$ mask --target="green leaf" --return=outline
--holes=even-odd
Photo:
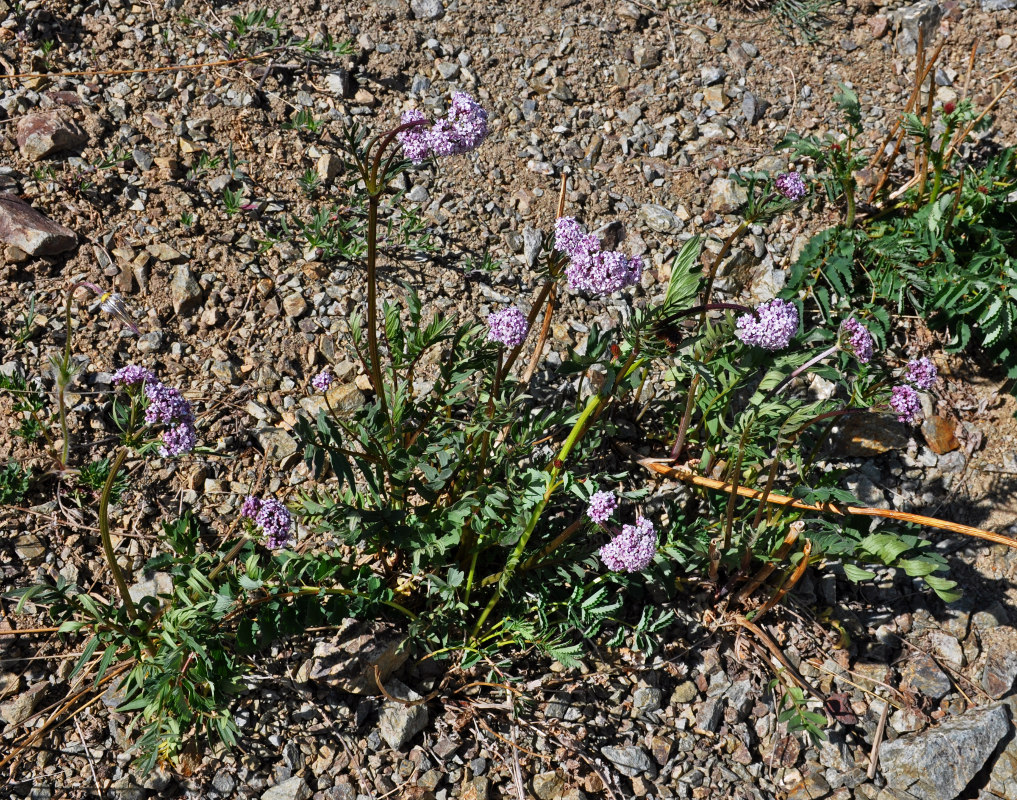
[[[866,580],[870,580],[876,577],[875,573],[861,568],[853,564],[845,562],[843,565],[846,577],[853,582],[858,582]]]

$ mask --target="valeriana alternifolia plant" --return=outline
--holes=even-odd
[[[130,365],[117,370],[112,377],[112,385],[126,393],[128,401],[126,409],[114,401],[114,418],[122,433],[122,444],[113,460],[99,504],[99,528],[108,564],[129,616],[136,617],[136,611],[125,580],[115,558],[109,531],[108,511],[111,491],[119,471],[132,452],[142,456],[154,450],[164,457],[180,456],[192,450],[197,442],[195,418],[190,404],[177,389],[163,384],[151,370],[137,365]]]

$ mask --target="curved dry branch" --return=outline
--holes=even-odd
[[[787,496],[767,494],[764,501],[776,505],[789,506],[797,509],[844,515],[868,516],[889,519],[935,528],[1017,548],[1017,540],[1004,535],[941,519],[888,509],[842,506],[830,502],[819,505],[806,503]],[[627,446],[619,445],[621,450],[643,467],[657,474],[693,485],[728,492],[736,491],[742,497],[758,500],[765,496],[762,491],[742,486],[733,489],[732,484],[694,474],[690,470],[670,465],[669,460],[643,457]]]

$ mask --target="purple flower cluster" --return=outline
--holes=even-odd
[[[897,414],[898,422],[913,423],[922,418],[921,403],[917,392],[913,387],[906,385],[894,386],[891,393],[890,407]]]
[[[805,197],[807,193],[807,189],[804,181],[800,173],[793,171],[791,172],[779,174],[775,180],[775,187],[778,193],[790,200],[797,201]]]
[[[144,384],[157,382],[156,378],[153,372],[143,367],[136,365],[128,365],[116,371],[112,378],[113,385],[121,385],[128,386],[140,383]]]
[[[177,389],[167,387],[160,382],[153,380],[145,383],[144,389],[149,402],[145,412],[145,422],[150,425],[161,424],[165,426],[163,433],[163,445],[158,452],[163,456],[179,455],[192,450],[197,441],[194,417],[190,405]]]
[[[329,368],[325,368],[312,379],[311,384],[315,391],[322,393],[326,392],[330,387],[334,380],[334,377]]]
[[[860,363],[867,363],[872,359],[874,352],[874,340],[865,327],[864,327],[852,317],[841,324],[842,332],[846,334],[847,338],[846,344]]]
[[[287,508],[281,503],[274,499],[262,500],[253,496],[248,496],[243,503],[240,513],[241,517],[251,520],[254,525],[259,528],[266,537],[266,546],[271,549],[279,549],[289,543],[291,537],[292,517]]]
[[[590,497],[587,514],[594,523],[601,524],[605,523],[610,517],[617,507],[617,500],[613,492],[603,491],[597,491]]]
[[[780,299],[776,299],[758,305],[754,314],[748,313],[741,316],[737,321],[736,336],[748,345],[761,347],[768,350],[778,350],[787,347],[799,328],[799,316],[798,309],[792,302]]]
[[[938,370],[932,361],[928,357],[923,357],[919,359],[910,361],[907,366],[906,378],[908,382],[921,389],[928,390],[935,384],[938,378]]]
[[[601,251],[599,241],[595,235],[585,234],[576,219],[564,216],[556,221],[555,232],[555,249],[569,257],[570,262],[565,271],[569,285],[572,289],[600,295],[612,293],[640,281],[642,271],[642,260],[637,256],[631,258],[615,251]]]
[[[527,317],[517,308],[513,306],[489,315],[487,321],[489,327],[488,340],[495,341],[509,347],[516,347],[525,341],[529,327]]]
[[[635,525],[624,525],[621,533],[617,535],[608,543],[601,547],[599,552],[601,559],[608,568],[615,571],[635,572],[646,568],[652,561],[656,551],[656,536],[653,524],[644,518],[638,516]]]
[[[430,156],[445,156],[462,154],[476,149],[489,133],[488,114],[470,95],[462,92],[454,92],[447,118],[437,120],[430,128],[422,123],[396,134],[402,147],[404,156],[416,164],[420,164]],[[420,110],[410,110],[402,113],[401,124],[426,122],[427,118]]]

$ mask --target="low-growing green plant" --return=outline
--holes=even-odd
[[[309,199],[312,198],[321,185],[321,179],[316,169],[312,168],[307,168],[298,179],[298,183]]]
[[[287,129],[307,132],[317,134],[323,130],[324,124],[324,120],[315,118],[312,111],[308,109],[300,109],[294,113],[292,118],[282,126]]]
[[[0,505],[16,505],[21,503],[26,497],[31,486],[32,478],[31,470],[23,466],[16,461],[12,459],[6,462],[0,470]]]
[[[831,203],[844,202],[844,222],[819,232],[810,240],[791,269],[784,297],[805,293],[823,319],[850,312],[872,323],[880,339],[889,331],[891,313],[917,312],[930,326],[948,332],[950,350],[974,348],[1005,369],[1009,378],[1017,378],[1017,260],[1013,257],[1017,216],[1017,159],[1012,148],[976,163],[960,159],[961,146],[971,132],[988,123],[985,113],[977,114],[968,99],[939,107],[936,124],[910,111],[902,116],[897,142],[883,175],[869,171],[871,187],[865,215],[856,217],[856,199],[862,167],[877,163],[882,153],[860,152],[857,141],[863,130],[857,97],[845,87],[836,98],[848,123],[847,136],[790,136],[785,144],[798,156],[811,161]],[[906,140],[912,140],[914,170],[900,174],[894,158]]]
[[[228,187],[224,187],[222,195],[224,209],[228,215],[234,215],[239,213],[243,204],[243,199],[244,191],[243,186],[233,191]]]

